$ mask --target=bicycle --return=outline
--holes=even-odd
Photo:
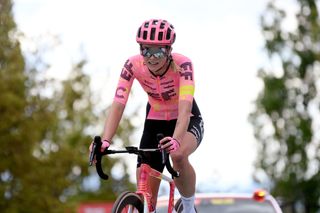
[[[133,146],[129,146],[125,147],[125,150],[111,150],[107,149],[103,152],[100,152],[102,142],[100,136],[95,136],[92,148],[92,152],[90,154],[89,165],[91,166],[94,159],[96,159],[96,170],[101,179],[108,180],[108,175],[104,173],[101,162],[102,156],[111,154],[124,153],[135,154],[143,159],[147,157],[147,153],[154,152],[162,152],[162,163],[165,164],[166,168],[171,175],[171,178],[152,168],[149,165],[142,163],[140,167],[140,172],[138,180],[137,189],[135,192],[127,191],[122,192],[117,198],[114,204],[112,209],[112,213],[120,213],[124,212],[131,213],[136,212],[143,213],[147,213],[151,212],[155,210],[151,203],[151,199],[152,195],[150,190],[148,188],[148,181],[150,177],[157,178],[165,181],[169,183],[170,190],[169,191],[168,209],[168,213],[172,213],[174,206],[174,195],[175,185],[173,179],[179,177],[179,173],[172,168],[169,158],[169,154],[164,150],[158,149],[140,149]],[[157,138],[159,142],[163,137],[163,134],[158,134]]]

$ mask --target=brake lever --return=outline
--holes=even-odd
[[[92,166],[94,158],[96,155],[96,148],[97,146],[95,142],[93,142],[92,145],[92,147],[89,158],[89,166]]]
[[[96,145],[93,141],[92,149],[90,153],[89,160],[89,166],[92,166],[94,158],[95,158],[95,153]]]
[[[165,164],[167,159],[165,158],[167,158],[166,154],[167,154],[165,150],[161,150],[162,160],[162,164]],[[160,141],[160,140],[164,138],[164,135],[162,133],[158,133],[160,134],[157,134],[157,138],[158,144]]]
[[[102,143],[101,141],[101,137],[99,136],[95,136],[94,139],[91,152],[90,151],[89,162],[89,166],[92,166],[94,160],[98,152],[101,148]]]
[[[93,160],[96,159],[96,164],[95,162],[96,170],[98,174],[101,178],[106,180],[108,179],[108,175],[103,172],[101,163],[102,153],[100,153],[102,143],[101,138],[100,136],[96,136],[95,135],[94,140],[91,153],[90,154],[90,167],[93,163]]]

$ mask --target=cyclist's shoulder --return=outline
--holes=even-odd
[[[143,65],[144,67],[143,57],[139,54],[137,55],[135,55],[128,57],[126,61],[125,62],[124,66],[126,69],[131,71],[134,72],[138,70],[142,69]]]
[[[129,61],[131,63],[143,62],[143,58],[140,54],[136,54],[136,55],[129,56],[127,60],[127,63]]]
[[[187,56],[180,53],[172,53],[172,56],[173,60],[179,64],[181,63],[190,62],[191,64],[191,59]]]

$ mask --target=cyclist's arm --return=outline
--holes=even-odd
[[[133,82],[134,78],[132,68],[133,70],[133,66],[132,63],[129,58],[124,65],[123,69],[122,69],[116,90],[113,103],[112,104],[109,113],[108,117],[106,120],[102,139],[104,140],[108,140],[110,142],[115,134],[123,114],[129,95]]]
[[[177,139],[179,142],[183,141],[184,135],[186,134],[190,119],[192,108],[193,98],[195,87],[193,73],[193,69],[192,62],[188,58],[184,57],[182,62],[181,63],[180,68],[181,66],[180,75],[179,94],[179,98],[178,117],[177,122],[173,136],[173,138]]]
[[[187,130],[189,124],[191,111],[192,106],[192,102],[184,100],[180,100],[179,103],[179,112],[177,121],[173,136],[173,138],[177,139],[180,143],[182,141]]]
[[[105,140],[105,139],[109,141],[110,142],[115,134],[124,111],[125,107],[126,106],[118,102],[114,101],[112,104],[110,109],[108,118],[107,118],[105,123],[103,135],[102,139]]]

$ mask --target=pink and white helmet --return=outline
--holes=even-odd
[[[170,46],[174,43],[176,36],[173,25],[172,25],[168,22],[166,20],[158,19],[151,19],[146,21],[139,27],[136,38],[137,43],[142,44],[166,45]]]

